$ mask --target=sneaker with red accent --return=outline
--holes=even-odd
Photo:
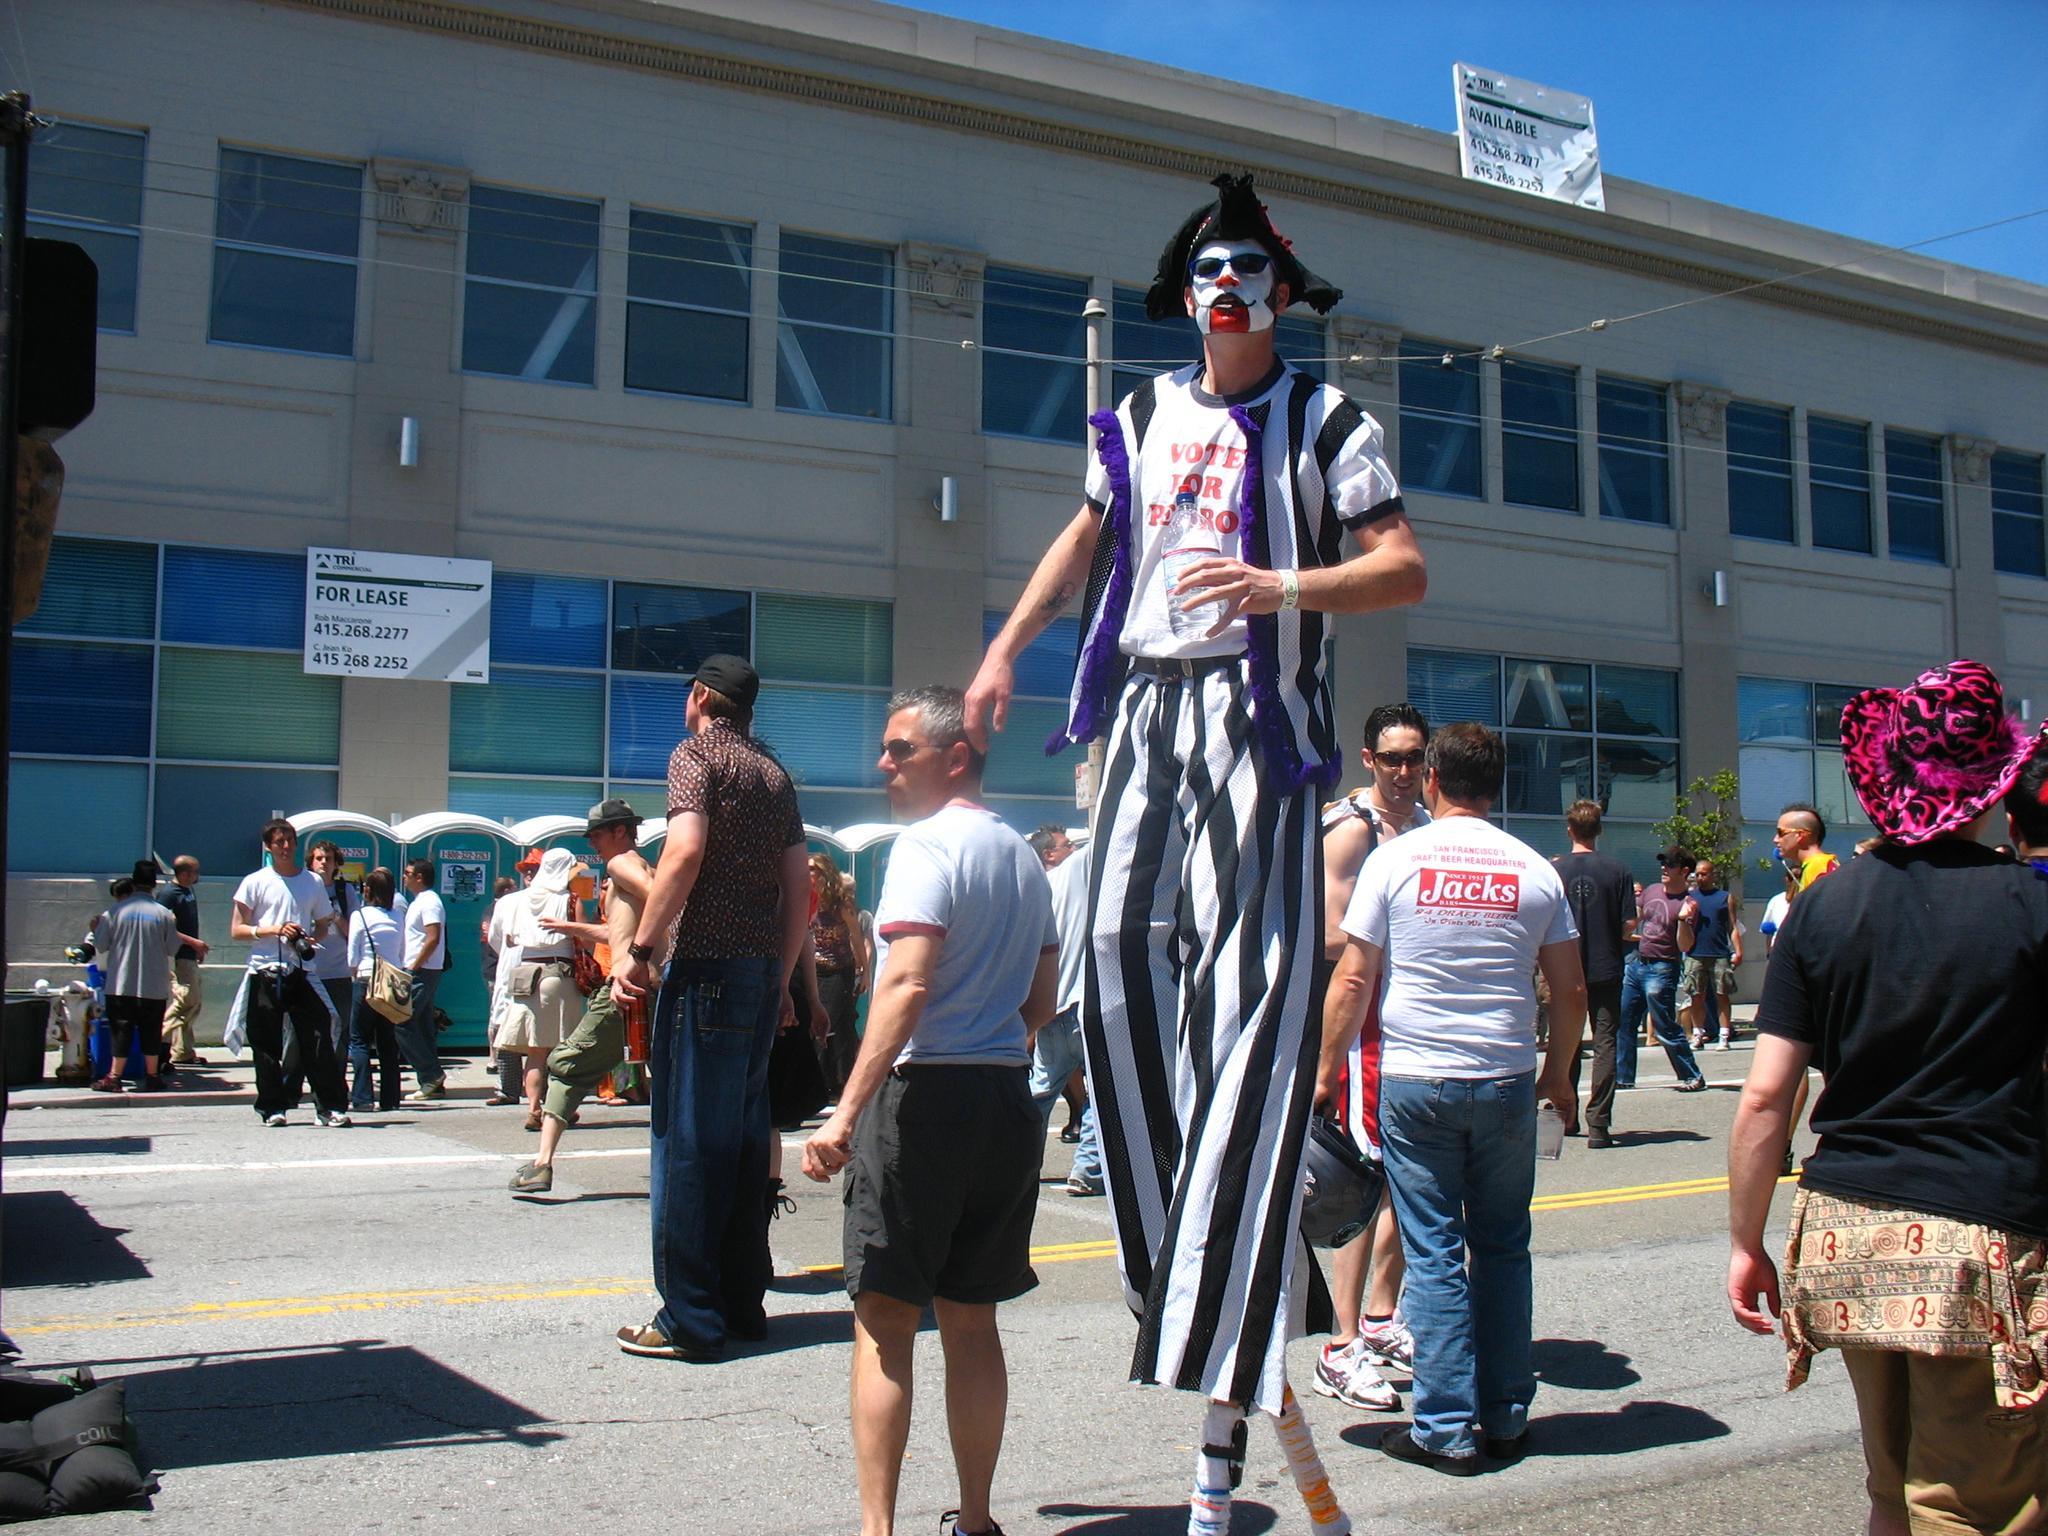
[[[1358,1339],[1341,1347],[1326,1345],[1319,1351],[1314,1372],[1314,1390],[1354,1408],[1375,1411],[1399,1410],[1401,1403],[1399,1392],[1367,1361]]]
[[[1412,1376],[1414,1368],[1412,1333],[1397,1314],[1386,1322],[1374,1322],[1368,1319],[1360,1319],[1358,1338],[1367,1362],[1378,1368]]]
[[[121,1080],[110,1075],[93,1081],[90,1085],[90,1091],[102,1093],[124,1093],[124,1086]]]

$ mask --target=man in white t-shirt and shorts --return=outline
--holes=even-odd
[[[1439,728],[1425,751],[1424,799],[1434,819],[1368,858],[1342,925],[1349,941],[1327,992],[1317,1098],[1332,1098],[1343,1058],[1383,977],[1380,1139],[1408,1266],[1403,1304],[1414,1338],[1413,1426],[1387,1433],[1380,1446],[1390,1457],[1462,1476],[1478,1471],[1481,1453],[1510,1460],[1522,1452],[1533,1393],[1530,1217],[1538,1098],[1568,1117],[1576,1106],[1568,1068],[1584,1033],[1586,994],[1578,944],[1561,879],[1543,856],[1485,820],[1506,768],[1504,744],[1484,726],[1467,723]],[[1533,971],[1540,968],[1551,992],[1551,1032],[1538,1081]]]
[[[1047,875],[1026,842],[978,802],[984,758],[966,739],[960,690],[926,686],[892,698],[879,763],[898,817],[918,817],[894,845],[877,910],[877,981],[861,1049],[835,1112],[805,1145],[802,1168],[815,1181],[845,1169],[844,1274],[855,1311],[852,1413],[864,1530],[893,1530],[897,1487],[909,1428],[912,1350],[923,1310],[932,1305],[945,1346],[951,1437],[960,1480],[959,1536],[997,1530],[988,1502],[1003,1432],[1007,1377],[995,1306],[1036,1286],[1028,1255],[1045,1131],[1028,1086],[1032,1037],[1054,1016],[1058,942]]]
[[[301,1077],[313,1091],[319,1125],[348,1127],[346,1084],[334,1043],[334,1015],[330,1001],[304,968],[334,923],[333,907],[321,878],[297,863],[297,832],[287,820],[273,819],[262,828],[261,840],[270,862],[243,879],[233,896],[231,937],[250,944],[247,969],[228,1024],[227,1044],[236,1051],[245,1040],[256,1063],[256,1113],[266,1126],[284,1127],[287,1112],[297,1105]]]

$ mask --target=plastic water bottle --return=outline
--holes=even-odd
[[[1167,585],[1169,627],[1178,638],[1205,638],[1223,619],[1223,604],[1219,601],[1193,601],[1173,595],[1173,588],[1188,568],[1198,561],[1219,556],[1221,552],[1214,531],[1203,523],[1193,492],[1178,495],[1171,519],[1161,534],[1160,561],[1162,576]]]
[[[1546,1101],[1538,1106],[1536,1134],[1536,1159],[1555,1161],[1561,1158],[1565,1137],[1565,1122],[1559,1111]]]

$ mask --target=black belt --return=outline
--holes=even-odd
[[[1208,672],[1235,667],[1245,658],[1240,654],[1192,658],[1162,658],[1135,656],[1126,658],[1131,670],[1166,678],[1191,679]]]

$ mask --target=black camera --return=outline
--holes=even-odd
[[[67,947],[64,952],[67,960],[73,964],[82,965],[94,960],[96,947],[92,940],[88,939],[79,944]]]
[[[316,943],[303,935],[288,940],[290,948],[302,963],[310,963],[314,960],[317,948]]]

